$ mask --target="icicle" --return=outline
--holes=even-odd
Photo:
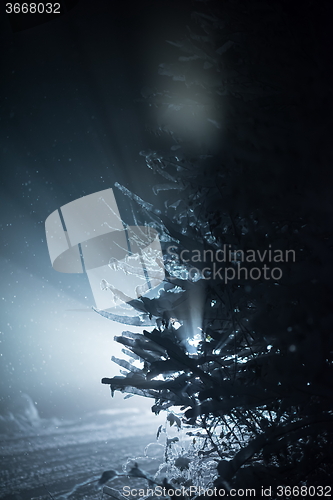
[[[180,182],[175,185],[176,184],[167,184],[169,183],[162,184],[158,184],[153,186],[153,191],[156,196],[160,191],[167,190],[177,190],[181,191],[185,190],[187,186]]]
[[[131,199],[135,201],[143,208],[149,212],[153,212],[154,214],[159,215],[161,214],[161,211],[154,208],[152,204],[148,203],[143,200],[138,196],[117,182],[116,181],[115,185],[122,193]]]
[[[102,316],[112,321],[128,325],[137,326],[155,326],[155,320],[149,320],[145,315],[133,316],[135,317],[119,315],[109,312],[103,310],[99,310],[93,306],[93,310]]]

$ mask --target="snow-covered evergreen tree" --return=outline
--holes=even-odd
[[[285,2],[229,0],[225,2],[200,2],[182,40],[168,40],[175,47],[175,60],[161,63],[159,73],[170,79],[164,89],[142,89],[143,102],[149,103],[156,126],[151,129],[161,139],[164,149],[142,152],[148,168],[153,169],[158,179],[153,191],[165,209],[158,211],[122,186],[118,186],[149,224],[159,231],[165,250],[173,244],[173,253],[165,251],[166,284],[155,298],[140,297],[132,305],[148,320],[156,323],[156,327],[140,334],[125,332],[115,339],[125,346],[129,361],[114,359],[126,370],[122,376],[102,380],[112,389],[154,398],[153,412],[178,407],[190,435],[196,435],[192,427],[201,429],[196,440],[201,442],[195,458],[204,462],[212,458],[217,464],[214,484],[221,487],[302,486],[329,484],[331,478],[333,422],[332,403],[332,234],[329,230],[332,212],[329,136],[331,86],[314,4],[307,1],[296,15]],[[226,248],[234,252],[223,266],[237,271],[243,266],[241,277],[228,280],[199,255],[216,255]],[[270,268],[269,279],[263,273],[249,276],[252,267]],[[255,263],[243,258],[256,251]]]

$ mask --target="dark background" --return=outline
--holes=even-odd
[[[46,498],[45,483],[54,496],[110,468],[118,469],[132,456],[141,455],[147,439],[155,441],[158,420],[150,411],[151,402],[138,397],[125,402],[118,392],[112,401],[108,387],[100,383],[101,377],[111,377],[119,373],[118,367],[110,361],[111,354],[121,358],[120,346],[112,339],[124,329],[136,329],[111,322],[92,311],[93,299],[86,275],[58,273],[52,269],[45,238],[44,220],[56,209],[83,196],[112,187],[118,182],[158,208],[163,205],[163,197],[153,195],[152,186],[160,182],[147,167],[139,151],[158,148],[162,144],[149,131],[151,116],[147,100],[140,103],[142,87],[168,89],[172,79],[157,75],[159,63],[176,61],[180,51],[166,42],[183,38],[192,11],[207,8],[206,2],[185,0],[138,0],[134,2],[107,0],[61,0],[61,16],[6,16],[4,0],[0,1],[0,137],[0,270],[0,432],[1,436],[0,497],[8,500]],[[306,1],[300,6],[290,0],[276,0],[282,7],[291,30],[288,36],[303,49],[301,71],[285,65],[283,50],[279,59],[273,51],[267,65],[274,72],[279,68],[278,81],[286,82],[284,99],[294,103],[291,123],[281,125],[273,107],[269,139],[283,128],[281,143],[285,141],[291,149],[277,150],[276,169],[265,160],[265,143],[256,156],[257,162],[232,193],[234,199],[242,192],[264,212],[271,199],[292,218],[300,214],[309,221],[314,234],[330,236],[332,221],[332,151],[330,146],[332,125],[331,1]],[[314,311],[330,310],[331,301],[323,295],[312,291],[305,275],[303,297],[311,296]],[[229,142],[227,117],[224,130],[213,139],[228,154],[238,150],[238,140]],[[128,199],[114,190],[122,218],[129,223],[133,222]],[[319,260],[320,279],[329,290],[329,258],[324,253]],[[268,310],[263,326],[280,327]],[[309,342],[309,356],[315,360],[321,346]],[[305,323],[308,312],[302,305],[300,323]],[[251,57],[256,58],[255,49],[250,45]],[[250,17],[245,32],[254,20]]]

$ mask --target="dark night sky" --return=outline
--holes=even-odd
[[[96,0],[92,2],[81,0],[72,10],[57,19],[32,28],[12,33],[8,19],[1,17],[2,29],[1,52],[3,56],[1,78],[1,206],[0,217],[1,239],[1,385],[2,405],[6,407],[11,397],[19,391],[27,392],[37,403],[42,415],[50,415],[95,408],[99,405],[106,407],[110,404],[108,388],[100,385],[100,377],[118,373],[109,356],[121,350],[111,339],[123,329],[88,310],[93,300],[86,275],[59,274],[52,269],[45,239],[44,223],[49,214],[64,204],[83,196],[111,187],[117,181],[149,201],[153,196],[150,190],[155,181],[138,152],[153,147],[151,137],[145,130],[145,109],[136,102],[144,85],[155,86],[158,64],[169,57],[173,49],[164,42],[166,38],[173,39],[180,34],[188,15],[185,5],[156,2],[118,4],[117,10],[110,1]],[[126,202],[115,192],[122,213],[126,219]],[[71,311],[86,308],[87,312]]]

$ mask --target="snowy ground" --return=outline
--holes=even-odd
[[[96,482],[80,486],[73,492],[76,485],[98,479],[103,471],[113,469],[121,472],[123,464],[137,462],[141,468],[150,472],[156,472],[162,460],[164,448],[156,442],[156,432],[159,425],[164,422],[165,417],[161,416],[157,417],[148,411],[143,411],[130,406],[126,410],[118,409],[101,411],[89,414],[78,420],[67,421],[45,420],[33,417],[27,422],[25,417],[19,420],[13,416],[1,417],[0,440],[1,444],[0,463],[0,498],[6,500],[22,500],[69,499],[109,499],[102,491],[97,489]],[[115,488],[120,488],[126,484],[136,486],[141,479],[123,478],[123,484],[119,478],[107,484]],[[150,443],[154,443],[149,446],[145,457],[145,448]]]

